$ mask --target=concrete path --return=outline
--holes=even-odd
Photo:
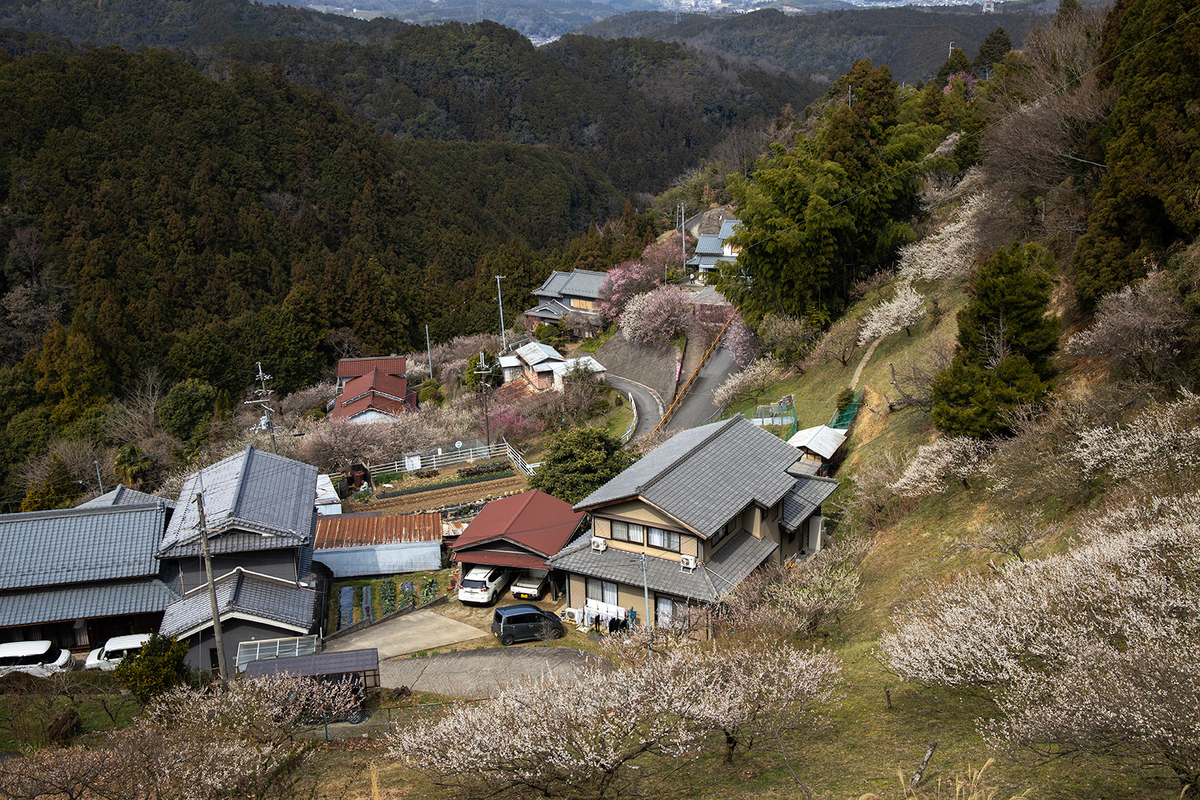
[[[585,652],[572,647],[530,644],[503,648],[491,648],[414,658],[392,659],[380,663],[381,685],[390,688],[406,686],[413,690],[466,698],[490,697],[497,689],[514,681],[537,676],[550,672],[557,675],[569,674],[590,656]]]
[[[379,652],[380,661],[396,656],[418,652],[481,637],[490,637],[491,633],[426,609],[373,625],[329,642],[325,648],[326,652],[333,652],[367,648],[376,648]]]
[[[712,355],[672,417],[668,422],[667,430],[672,433],[692,428],[707,421],[719,411],[713,400],[713,393],[728,377],[739,370],[737,363],[727,348],[720,346]]]
[[[643,437],[649,434],[660,421],[664,410],[663,403],[657,392],[641,383],[612,374],[607,374],[604,378],[605,382],[625,395],[632,394],[636,407],[638,423],[632,434],[630,441],[635,443]]]

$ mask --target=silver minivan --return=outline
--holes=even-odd
[[[0,644],[0,675],[16,672],[21,672],[40,677],[47,677],[54,673],[73,670],[76,666],[76,662],[69,651],[61,649],[48,640],[33,640]]]

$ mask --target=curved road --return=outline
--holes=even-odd
[[[605,382],[626,396],[632,394],[636,408],[638,421],[637,425],[631,437],[631,441],[635,442],[650,433],[661,419],[664,409],[661,401],[656,392],[643,384],[609,373],[604,376]]]
[[[737,363],[728,349],[721,345],[712,355],[705,365],[683,401],[668,422],[667,431],[673,433],[688,429],[709,421],[721,409],[714,403],[713,396],[716,389],[731,375],[739,371]]]

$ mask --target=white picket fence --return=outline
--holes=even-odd
[[[441,453],[423,454],[417,457],[409,456],[403,460],[373,465],[368,468],[372,478],[382,474],[399,472],[406,473],[428,469],[440,469],[451,466],[496,458],[508,458],[515,468],[527,475],[533,475],[538,464],[529,464],[520,452],[506,441],[501,441],[490,445],[472,448],[458,448]]]

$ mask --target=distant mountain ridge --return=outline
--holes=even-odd
[[[969,13],[905,7],[822,12],[789,16],[773,9],[725,17],[682,15],[677,24],[673,15],[662,12],[634,12],[579,29],[580,34],[605,38],[638,37],[677,42],[726,56],[748,58],[799,74],[822,74],[832,78],[845,73],[856,59],[870,58],[875,65],[886,64],[897,81],[909,83],[932,78],[948,56],[951,43],[973,57],[989,33],[1002,26],[1019,49],[1030,31],[1048,18],[1029,10],[1011,11],[998,4],[996,14]]]

